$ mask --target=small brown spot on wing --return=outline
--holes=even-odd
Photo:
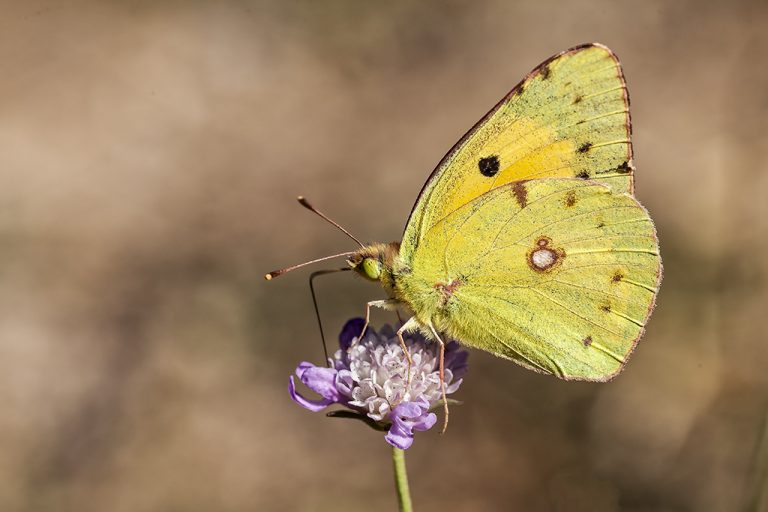
[[[625,277],[623,273],[619,270],[617,270],[613,275],[611,279],[612,283],[617,283],[621,281]]]
[[[565,201],[564,202],[566,207],[571,207],[575,205],[577,201],[576,198],[576,194],[575,190],[570,190],[566,193],[565,197]]]
[[[588,347],[592,344],[593,341],[591,336],[587,336],[582,341],[585,346]]]
[[[600,308],[602,311],[607,313],[611,311],[611,307],[610,303],[604,303],[604,304],[600,306]]]
[[[513,193],[517,202],[521,208],[525,208],[527,204],[527,190],[525,186],[525,181],[518,181],[513,186]]]
[[[435,289],[439,291],[441,295],[439,303],[440,307],[444,307],[449,301],[451,297],[455,291],[463,282],[459,280],[455,279],[448,283],[436,283],[434,286]]]
[[[580,153],[585,153],[590,150],[591,146],[592,148],[592,143],[590,142],[586,142],[579,146],[579,147],[577,151]]]
[[[549,64],[546,64],[541,67],[541,75],[543,80],[547,80],[550,78],[551,74],[551,70],[549,66]]]
[[[574,105],[580,103],[583,99],[583,97],[582,96],[577,94],[574,99],[573,102]]]

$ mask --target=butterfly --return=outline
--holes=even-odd
[[[444,336],[539,372],[568,380],[609,381],[622,370],[643,333],[655,303],[663,272],[655,227],[646,209],[633,197],[634,171],[629,99],[620,61],[608,47],[592,42],[563,51],[540,64],[454,145],[430,176],[417,198],[400,242],[363,244],[300,197],[302,204],[323,216],[358,242],[360,249],[334,256],[346,256],[349,268],[384,287],[388,298],[367,303],[366,327],[373,307],[408,310],[411,315],[397,331],[407,356],[403,333],[416,330],[440,344],[442,379]],[[267,274],[268,279],[304,264]],[[445,401],[445,429],[449,412]]]

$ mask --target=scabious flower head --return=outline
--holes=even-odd
[[[298,379],[322,398],[313,400],[305,398],[297,392],[293,376],[289,376],[289,392],[293,400],[311,411],[319,411],[333,404],[339,404],[363,415],[380,427],[389,429],[384,439],[390,444],[401,449],[408,449],[413,442],[414,431],[426,431],[436,423],[436,414],[430,411],[442,398],[439,370],[439,345],[435,342],[427,340],[420,334],[403,335],[412,360],[410,383],[407,378],[408,363],[393,327],[385,326],[378,333],[369,326],[363,338],[357,339],[365,322],[362,318],[355,318],[346,323],[339,337],[340,347],[329,361],[331,367],[319,367],[304,361],[295,369]],[[445,372],[446,394],[457,391],[467,370],[468,354],[454,340],[445,346]]]

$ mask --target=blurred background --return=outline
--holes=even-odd
[[[768,305],[768,171],[766,164],[768,104],[768,6],[765,2],[635,1],[524,2],[402,1],[44,2],[2,2],[0,13],[0,511],[266,511],[395,510],[389,450],[381,435],[356,423],[311,414],[288,399],[287,377],[301,360],[323,361],[307,283],[307,270],[266,283],[261,276],[274,268],[354,248],[349,240],[295,204],[301,193],[364,240],[398,241],[415,197],[432,169],[449,147],[534,66],[554,53],[585,41],[607,43],[622,59],[632,99],[638,195],[658,224],[666,277],[646,335],[625,372],[611,384],[561,383],[474,350],[447,435],[419,434],[407,457],[417,510],[721,511],[768,510],[763,500],[768,381],[765,318]],[[345,319],[362,314],[364,301],[383,297],[377,285],[341,275],[319,281],[321,308],[332,343]],[[390,313],[374,312],[375,325],[393,321]]]

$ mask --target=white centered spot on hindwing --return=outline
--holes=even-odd
[[[531,261],[533,265],[542,270],[552,266],[556,262],[557,256],[555,252],[549,249],[541,248],[533,252],[531,256]]]

